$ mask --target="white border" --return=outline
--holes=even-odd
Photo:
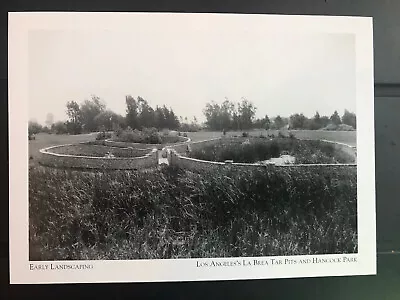
[[[9,13],[9,146],[10,230],[10,283],[66,283],[113,282],[180,281],[252,279],[376,274],[375,189],[374,122],[373,97],[373,63],[372,18],[358,17],[251,15],[208,14],[132,13]],[[346,256],[355,258],[357,262],[343,263],[299,264],[300,260],[314,257],[323,258],[342,257],[346,255],[323,255],[282,257],[282,259],[295,259],[297,264],[272,265],[271,260],[279,257],[255,258],[269,262],[268,265],[249,267],[196,267],[197,262],[236,261],[236,258],[218,259],[139,260],[129,261],[98,261],[78,262],[91,264],[92,268],[86,270],[30,271],[28,257],[28,143],[27,134],[28,104],[28,30],[88,30],[99,29],[118,30],[129,27],[129,21],[131,17],[140,18],[154,18],[155,22],[164,22],[166,27],[174,21],[190,22],[195,19],[203,21],[196,23],[206,27],[208,18],[218,18],[221,22],[221,28],[229,29],[231,20],[241,20],[241,26],[247,26],[249,30],[265,32],[272,29],[274,33],[294,32],[347,33],[354,34],[356,38],[356,90],[357,104],[358,218],[358,229],[359,253]]]

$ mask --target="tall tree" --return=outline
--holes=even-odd
[[[104,103],[98,96],[92,95],[91,100],[85,100],[80,109],[81,111],[83,129],[88,132],[96,131],[97,129],[95,118],[98,114],[102,113],[106,108],[106,106]]]
[[[269,117],[267,116],[269,115],[265,115],[265,117],[264,117],[262,122],[263,128],[267,130],[270,129],[271,125],[271,122]]]
[[[179,119],[178,118],[172,109],[173,108],[170,108],[166,117],[167,127],[170,129],[178,129],[180,125]]]
[[[205,108],[203,109],[203,113],[206,118],[206,125],[211,129],[218,130],[222,129],[221,124],[219,119],[220,113],[220,106],[215,101],[211,101],[211,103],[207,103]]]
[[[281,129],[285,124],[285,123],[281,116],[279,115],[275,117],[274,120],[274,124],[273,122],[274,126],[273,125],[274,129]]]
[[[80,124],[82,117],[81,110],[79,104],[75,101],[70,101],[66,103],[67,111],[68,112],[66,112],[70,122],[77,124]]]
[[[160,129],[167,128],[166,125],[165,119],[164,112],[162,108],[158,106],[157,105],[154,113],[155,117],[155,120],[156,128]]]
[[[139,122],[138,117],[139,113],[138,110],[139,108],[136,100],[131,95],[127,95],[129,96],[126,96],[126,121],[127,125],[131,127],[132,129],[136,129],[139,128]]]
[[[336,125],[338,125],[342,123],[341,120],[341,118],[336,110],[335,110],[331,117],[330,118],[331,122]]]
[[[352,128],[356,129],[356,117],[355,113],[349,112],[346,108],[342,117],[342,123],[354,127]]]
[[[307,118],[302,113],[300,114],[296,113],[296,114],[290,116],[290,128],[293,129],[304,129],[307,121]]]
[[[146,100],[139,96],[138,96],[137,100],[139,115],[138,117],[140,126],[146,128],[155,127],[155,116],[153,108],[150,106]]]
[[[252,127],[252,123],[255,116],[256,111],[256,107],[249,101],[245,98],[242,98],[242,100],[239,104],[238,107],[238,111],[240,118],[240,125],[241,129],[248,129]]]
[[[70,101],[66,103],[67,110],[67,114],[69,119],[65,124],[67,131],[71,134],[77,134],[81,133],[82,129],[82,125],[83,117],[81,109],[79,105],[76,101]],[[59,124],[58,123],[59,128],[63,127]],[[60,133],[63,130],[59,129]]]
[[[105,110],[97,115],[94,120],[97,130],[99,130],[102,128],[109,131],[113,130],[113,128],[118,127],[124,127],[124,117],[110,110]]]
[[[322,128],[321,116],[320,115],[318,111],[316,111],[316,112],[312,120],[313,120],[312,128],[310,129],[316,129],[314,130]]]
[[[29,135],[36,134],[42,131],[43,128],[42,127],[36,120],[30,120],[28,123],[28,131]]]

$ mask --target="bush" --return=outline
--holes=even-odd
[[[337,130],[338,126],[334,124],[330,123],[332,124],[328,124],[326,127],[322,128],[322,130],[326,130],[331,131]]]
[[[296,138],[294,134],[291,132],[289,134],[289,138],[294,139]]]
[[[354,130],[353,126],[345,124],[340,124],[337,129],[339,131],[354,131],[355,129]]]
[[[334,124],[330,124],[325,127],[321,129],[323,130],[332,131],[352,131],[356,130],[351,126],[346,124],[340,124],[338,125]]]
[[[57,134],[64,134],[68,133],[68,131],[66,123],[59,121],[51,125],[51,130]]]
[[[249,137],[249,133],[247,132],[243,132],[242,135],[242,137]]]
[[[132,130],[129,126],[127,129],[120,131],[119,135],[115,134],[115,140],[118,141],[133,143],[157,144],[174,143],[181,141],[182,138],[180,138],[179,133],[171,135],[169,134],[162,134],[155,128],[145,128],[141,131],[137,130],[138,129]]]
[[[109,132],[99,132],[96,136],[96,140],[103,140],[110,139],[112,136],[113,135]]]
[[[161,135],[156,128],[145,128],[142,130],[142,134],[144,143],[151,144],[161,144],[163,140]]]

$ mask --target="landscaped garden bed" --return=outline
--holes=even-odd
[[[112,141],[121,142],[131,143],[154,144],[171,144],[188,141],[188,139],[184,137],[180,136],[176,134],[172,134],[168,132],[160,132],[154,128],[145,128],[141,130],[134,129],[134,130],[128,127],[127,129],[119,131],[115,131],[111,139]]]
[[[217,143],[210,144],[200,148],[195,149],[189,153],[189,157],[203,160],[212,161],[223,162],[227,160],[231,160],[242,163],[253,163],[264,162],[271,159],[283,156],[294,158],[293,162],[297,164],[350,164],[355,163],[355,157],[341,150],[333,143],[329,143],[324,141],[312,140],[302,140],[292,137],[261,138],[251,137],[249,138],[230,138],[222,139]]]
[[[117,157],[124,158],[135,157],[139,157],[144,156],[152,150],[145,149],[127,148],[111,147],[99,145],[94,145],[90,143],[82,143],[80,144],[64,145],[47,150],[47,152],[66,155],[82,156],[95,157]]]

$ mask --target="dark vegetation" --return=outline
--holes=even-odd
[[[110,132],[100,131],[102,132],[99,132],[96,136],[96,140],[103,140],[110,139],[112,137],[112,133]]]
[[[157,144],[162,144],[175,143],[184,141],[184,139],[177,135],[171,135],[167,133],[165,134],[160,133],[156,128],[144,128],[141,130],[136,130],[138,129],[133,130],[132,128],[128,127],[127,129],[116,132],[112,140],[117,141],[134,143]]]
[[[82,172],[34,167],[29,171],[30,260],[115,259],[140,259],[288,255],[335,253],[357,253],[357,225],[356,168],[321,168],[303,169],[287,168],[271,171],[232,172],[228,170],[199,174],[177,169],[167,168],[136,172],[119,171],[107,172]]]
[[[271,158],[276,158],[283,154],[287,154],[295,157],[298,164],[324,164],[347,163],[354,163],[354,159],[349,155],[341,151],[336,150],[333,145],[316,140],[300,140],[293,137],[295,136],[287,137],[282,136],[273,139],[267,138],[249,138],[247,142],[242,138],[231,138],[223,139],[217,143],[212,145],[207,145],[200,149],[196,149],[190,152],[189,156],[193,158],[205,160],[222,162],[226,160],[233,160],[234,162],[253,163],[270,159]]]
[[[232,130],[246,130],[254,128],[275,129],[280,129],[286,126],[290,129],[295,129],[312,130],[325,129],[328,125],[331,130],[354,130],[356,127],[356,115],[346,109],[342,117],[336,111],[330,116],[321,116],[317,111],[311,119],[300,113],[296,113],[287,118],[283,117],[279,115],[271,120],[267,114],[262,118],[255,118],[257,108],[251,102],[243,97],[240,102],[235,103],[227,99],[220,104],[213,101],[207,104],[203,112],[206,118],[206,124],[209,129],[221,131]],[[343,127],[339,125],[348,125]]]
[[[125,97],[126,109],[125,116],[118,114],[107,108],[105,102],[97,96],[93,95],[90,100],[86,99],[80,104],[75,101],[66,102],[66,112],[69,120],[54,122],[53,114],[48,114],[45,127],[34,120],[30,120],[28,130],[30,139],[35,134],[42,132],[60,134],[77,134],[101,131],[117,131],[129,127],[135,130],[141,130],[145,128],[168,129],[186,132],[195,132],[204,129],[221,131],[225,133],[229,130],[270,129],[281,129],[285,127],[292,129],[315,130],[317,129],[347,131],[356,129],[356,115],[346,109],[341,117],[336,110],[331,116],[321,116],[317,111],[312,118],[296,113],[288,117],[277,116],[271,119],[266,115],[262,118],[255,118],[256,108],[252,102],[242,97],[241,102],[235,103],[227,99],[221,104],[215,102],[207,103],[203,111],[206,120],[205,124],[200,125],[195,116],[190,122],[187,117],[178,117],[172,108],[168,109],[166,105],[153,107],[143,98],[139,96],[135,98],[129,95]]]

